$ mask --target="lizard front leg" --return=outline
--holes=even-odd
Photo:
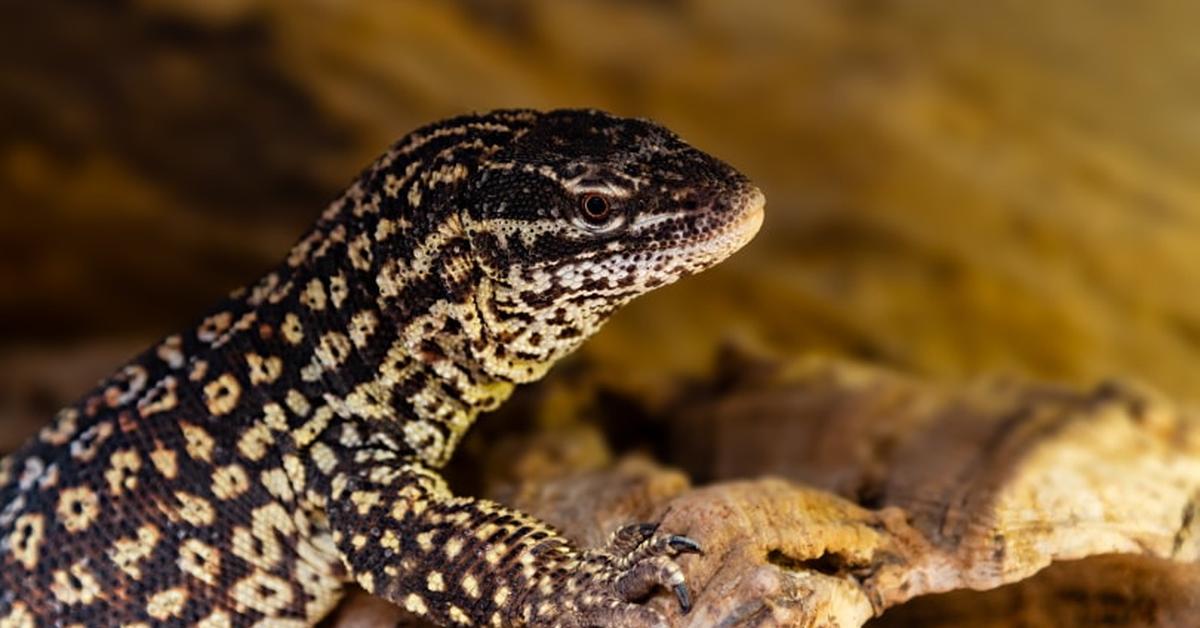
[[[673,589],[685,611],[691,604],[682,572],[672,557],[683,552],[699,552],[699,547],[688,538],[657,533],[656,525],[636,524],[617,531],[606,549],[581,551],[546,524],[526,514],[486,500],[452,496],[441,477],[422,465],[408,464],[335,475],[329,519],[342,558],[356,581],[366,590],[443,625],[526,625],[575,627],[625,625],[666,625],[660,613],[636,604],[660,585]]]

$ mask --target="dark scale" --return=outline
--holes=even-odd
[[[641,523],[617,530],[605,549],[580,550],[538,520],[493,502],[451,496],[437,472],[478,414],[496,408],[518,383],[532,381],[598,329],[615,310],[635,296],[716,264],[750,240],[761,222],[763,197],[742,175],[654,124],[590,111],[501,111],[446,120],[403,137],[336,200],[277,268],[212,309],[190,329],[165,339],[119,370],[0,464],[0,626],[193,624],[207,626],[312,624],[332,610],[348,581],[440,624],[593,626],[662,619],[635,602],[660,585],[673,590],[686,610],[691,601],[674,555],[698,549],[693,542]]]

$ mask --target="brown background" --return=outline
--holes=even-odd
[[[227,289],[249,281],[275,261],[346,182],[390,141],[423,122],[469,110],[508,106],[593,106],[656,119],[749,173],[768,195],[768,219],[758,240],[721,268],[636,302],[586,348],[581,361],[618,385],[652,394],[666,377],[709,370],[717,344],[730,338],[784,355],[817,352],[849,356],[951,381],[997,370],[1082,384],[1113,375],[1134,376],[1183,399],[1200,399],[1200,25],[1200,10],[1186,3],[1077,0],[1054,2],[725,1],[721,0],[388,2],[171,0],[159,2],[15,3],[0,24],[0,421],[4,448],[145,343],[184,324]]]

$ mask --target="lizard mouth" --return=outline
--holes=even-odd
[[[733,252],[744,246],[755,237],[762,225],[765,213],[765,196],[758,187],[751,187],[743,196],[735,219],[728,230],[731,234],[735,243]]]
[[[666,236],[656,242],[651,236],[651,244],[635,249],[634,253],[644,253],[679,260],[681,273],[669,281],[675,281],[680,276],[698,273],[722,261],[743,247],[753,239],[761,227],[764,219],[765,197],[758,188],[750,184],[744,186],[723,199],[717,198],[700,208],[692,211],[697,213],[697,219],[704,221],[698,228],[700,232],[683,238]]]
[[[763,223],[765,212],[765,196],[757,187],[749,185],[739,192],[729,208],[720,213],[728,216],[725,223],[714,230],[712,235],[696,242],[690,247],[695,257],[706,267],[722,261],[749,243],[759,231]]]

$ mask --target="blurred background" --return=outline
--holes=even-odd
[[[0,25],[0,420],[4,450],[152,339],[181,327],[229,289],[252,280],[278,260],[329,200],[391,141],[420,124],[466,111],[506,107],[592,106],[655,119],[749,174],[768,194],[768,218],[757,241],[718,269],[637,301],[575,359],[616,386],[652,397],[665,379],[708,372],[719,344],[730,341],[786,356],[809,354],[845,356],[951,382],[994,371],[1084,385],[1111,376],[1134,377],[1187,401],[1200,398],[1200,42],[1200,8],[1189,3],[1094,0],[957,2],[656,0],[652,2],[581,0],[346,2],[331,0],[149,0],[116,2],[13,3]]]

